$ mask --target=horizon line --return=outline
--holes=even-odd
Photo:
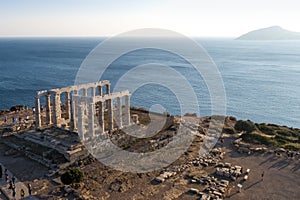
[[[0,35],[0,38],[108,38],[116,36],[114,35],[77,35],[10,35]],[[230,39],[232,38],[236,38],[236,36],[187,36],[185,37],[198,38],[226,38]],[[142,36],[127,36],[130,37],[144,37]],[[152,36],[155,37],[169,37],[167,36]]]

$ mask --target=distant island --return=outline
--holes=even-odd
[[[273,26],[271,27],[265,28],[252,31],[245,34],[235,39],[240,40],[300,40],[300,33],[298,32],[294,32],[281,28],[283,27],[277,26]]]

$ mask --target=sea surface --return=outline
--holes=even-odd
[[[227,115],[231,115],[241,119],[249,119],[255,122],[264,122],[280,124],[295,127],[300,127],[300,41],[241,41],[228,38],[194,38],[197,42],[203,46],[216,64],[223,80],[226,94]],[[34,98],[36,90],[42,90],[63,87],[73,85],[78,70],[85,57],[105,38],[0,38],[0,110],[8,109],[13,105],[19,104],[34,106]],[[201,77],[195,73],[191,65],[181,58],[171,53],[153,49],[143,49],[134,51],[122,56],[111,64],[110,69],[100,78],[112,80],[112,89],[120,77],[119,73],[131,69],[135,66],[150,63],[160,63],[170,66],[188,79],[200,102],[200,116],[211,115],[211,105],[208,90]],[[131,98],[131,105],[149,109],[152,105],[160,104],[170,113],[175,115],[181,114],[176,94],[166,87],[154,84],[145,84],[134,92]],[[167,74],[161,73],[157,70],[156,76],[160,79],[168,78],[176,84],[176,79],[172,80]],[[135,78],[142,80],[147,77],[146,73]]]

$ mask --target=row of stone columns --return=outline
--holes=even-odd
[[[87,96],[87,88],[91,88],[91,96],[95,96],[95,89],[98,88],[98,95],[101,96],[103,95],[102,91],[104,86],[106,86],[106,94],[110,94],[110,84],[109,82],[103,85],[102,84],[104,83],[100,82],[95,85],[96,86],[91,87],[90,84],[82,85],[77,87],[73,86],[68,88],[54,89],[55,90],[37,92],[35,100],[35,106],[36,112],[35,116],[36,120],[36,128],[42,128],[41,108],[40,99],[44,95],[46,98],[46,125],[51,125],[60,126],[62,121],[61,116],[62,113],[61,108],[61,103],[60,94],[65,92],[66,114],[65,120],[69,122],[72,130],[76,130],[76,108],[74,104],[71,99],[71,92],[73,91],[74,95],[78,95],[78,89],[82,89],[83,96]],[[53,94],[53,106],[51,110],[51,97]]]
[[[114,118],[118,128],[122,128],[124,126],[128,126],[130,123],[130,97],[131,96],[127,95],[125,96],[125,100],[124,111],[122,104],[121,97],[117,97],[116,100],[116,106],[114,109],[113,100],[114,99],[110,99],[106,100],[108,119],[108,129],[111,130],[115,129],[114,125]],[[101,132],[104,132],[105,130],[104,110],[104,102],[101,101],[98,103],[99,107],[98,114],[99,124],[101,128]],[[123,117],[123,110],[124,112],[124,120]],[[113,112],[115,108],[116,112]]]
[[[72,101],[72,116],[70,124],[71,127],[69,128],[73,131],[76,131],[77,129],[76,119],[80,117],[78,116],[77,115],[76,106],[76,102],[74,101]],[[98,96],[103,96],[103,87],[101,86],[97,86],[98,90]],[[93,87],[89,87],[91,88],[91,95],[92,97],[96,96],[95,89],[97,88]],[[110,84],[106,84],[106,89],[105,94],[109,94],[110,92]],[[88,97],[87,90],[89,88],[83,88],[83,92],[82,95],[86,97],[87,95]],[[76,90],[74,90],[74,95],[78,95],[78,91]],[[91,131],[94,132],[94,128],[90,127]],[[94,109],[90,111],[94,113],[95,111],[95,109]],[[92,107],[95,108],[95,104],[92,105]],[[94,120],[94,115],[92,116],[93,120]],[[103,121],[104,123],[104,119],[103,117]],[[103,106],[102,104],[101,107]],[[104,133],[104,128],[103,131]],[[103,111],[103,108],[102,109]],[[104,115],[103,116],[104,118]]]
[[[108,131],[112,131],[116,127],[113,125],[116,123],[119,128],[130,125],[130,96],[125,94],[125,104],[123,109],[121,96],[116,98],[116,107],[114,107],[113,102],[114,98],[108,98],[108,99],[97,102],[99,106],[98,114],[99,130],[100,134],[105,132],[104,105],[104,102],[106,102],[108,118],[107,120],[108,126]],[[89,137],[95,137],[95,104],[94,100],[90,101],[86,100],[80,101],[79,95],[76,104],[77,104],[78,118],[78,133],[80,134],[82,141]],[[88,130],[86,130],[86,120],[88,123]],[[116,115],[114,118],[114,109]],[[124,121],[123,118],[123,111],[124,113]],[[114,119],[116,119],[115,123],[114,124]]]
[[[61,108],[60,93],[56,92],[55,94],[54,92],[53,111],[53,121],[52,123],[52,118],[51,99],[51,93],[46,93],[46,123],[47,125],[51,125],[54,123],[55,125],[59,125],[60,124],[61,116]],[[39,128],[42,126],[41,111],[40,99],[40,95],[37,95],[36,98],[35,102],[36,116],[36,127]],[[66,103],[67,113],[70,113],[70,108],[68,100],[69,98],[69,94],[67,94],[66,97]],[[67,114],[68,116],[71,114]]]

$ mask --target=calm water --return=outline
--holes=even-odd
[[[271,122],[300,128],[300,41],[271,41],[267,42],[239,41],[228,39],[196,39],[203,45],[215,62],[219,69],[223,78],[227,97],[227,115],[232,115],[244,119],[250,119],[256,122]],[[25,39],[3,38],[0,41],[0,109],[8,109],[11,105],[21,104],[33,106],[35,91],[73,85],[77,71],[82,61],[88,54],[102,39],[96,38],[29,38]],[[112,88],[117,80],[120,71],[129,69],[135,66],[152,62],[164,63],[172,67],[188,78],[201,103],[200,108],[200,115],[210,115],[210,102],[207,89],[201,78],[195,74],[191,66],[182,59],[172,54],[151,49],[147,49],[129,53],[116,60],[102,78],[112,80]],[[140,88],[132,95],[132,105],[147,108],[154,104],[162,104],[171,114],[179,114],[178,102],[172,92],[166,88],[150,84]],[[166,75],[157,73],[157,77]],[[139,79],[144,79],[140,75]]]

